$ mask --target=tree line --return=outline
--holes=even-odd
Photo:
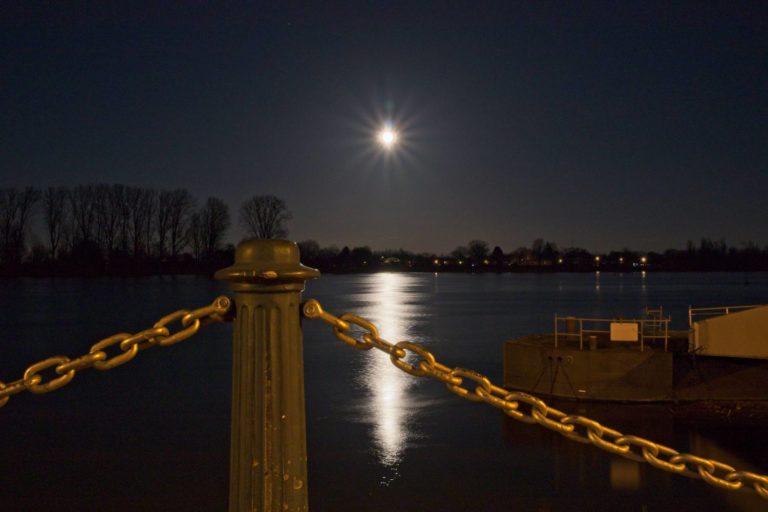
[[[202,272],[231,263],[233,247],[226,244],[231,218],[228,205],[218,197],[208,197],[201,205],[187,189],[161,190],[117,184],[85,184],[72,187],[49,187],[45,189],[8,187],[0,189],[0,267],[5,275],[22,272],[35,273],[119,274],[125,273]],[[290,217],[284,201],[272,195],[254,195],[242,204],[239,211],[239,221],[249,237],[272,238],[286,236],[285,223]],[[31,237],[31,223],[34,216],[39,216],[43,227],[41,233]]]
[[[579,272],[604,270],[618,272],[643,271],[768,271],[768,247],[761,248],[752,242],[746,242],[739,248],[727,245],[724,240],[716,241],[706,238],[701,239],[699,243],[688,241],[685,250],[670,249],[662,252],[642,252],[625,248],[604,253],[594,253],[579,247],[558,248],[556,243],[539,238],[527,247],[520,247],[510,252],[505,252],[498,246],[492,247],[484,240],[472,240],[446,254],[424,253],[415,253],[402,249],[395,250],[373,251],[367,246],[339,248],[335,246],[321,248],[315,240],[307,240],[298,243],[304,263],[327,272],[352,272],[386,270],[401,270],[455,272]]]
[[[87,184],[70,187],[24,188],[0,187],[0,275],[32,274],[113,274],[209,273],[232,263],[234,247],[225,241],[232,222],[228,204],[213,195],[200,204],[187,189],[161,190],[117,184]],[[703,238],[697,243],[689,240],[683,250],[671,249],[661,252],[642,252],[625,249],[596,254],[579,247],[559,248],[556,243],[539,238],[527,246],[507,252],[482,240],[472,240],[448,253],[414,253],[403,249],[374,251],[367,247],[322,247],[314,239],[299,242],[303,262],[326,272],[353,272],[381,270],[474,272],[539,271],[626,271],[651,269],[665,271],[768,271],[768,248],[747,241],[739,247],[727,245],[725,241]],[[292,218],[285,201],[273,195],[253,195],[239,207],[238,220],[248,238],[274,239],[288,237],[286,224]],[[31,225],[36,216],[43,229],[33,237]]]

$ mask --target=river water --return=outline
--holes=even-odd
[[[539,426],[518,423],[490,406],[463,401],[436,382],[403,374],[378,351],[358,352],[340,343],[323,323],[305,322],[305,349],[310,509],[317,511],[355,510],[366,511],[563,511],[592,509],[629,511],[714,510],[768,510],[768,502],[749,492],[730,492],[626,460],[564,438]],[[142,352],[134,361],[108,372],[83,371],[67,387],[47,395],[20,394],[0,410],[0,510],[226,510],[227,492],[231,325],[212,325],[196,337],[178,345]],[[552,331],[553,314],[593,317],[638,317],[645,307],[663,306],[675,329],[687,328],[687,307],[768,303],[768,273],[649,274],[446,274],[386,273],[328,276],[309,283],[305,296],[317,298],[330,313],[353,312],[374,322],[386,340],[412,340],[426,345],[444,365],[474,368],[500,383],[502,342],[515,336]],[[116,332],[134,332],[150,326],[161,316],[180,307],[198,307],[227,291],[226,285],[203,278],[169,277],[138,279],[24,279],[0,281],[0,380],[16,380],[29,364],[54,354],[81,355],[96,341]],[[768,445],[763,438],[768,422],[745,414],[705,416],[658,406],[610,406],[567,402],[555,404],[563,411],[584,414],[628,434],[636,434],[751,471],[768,472]]]

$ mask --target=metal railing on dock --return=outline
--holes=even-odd
[[[756,305],[719,306],[715,307],[706,307],[694,308],[689,305],[688,314],[688,322],[689,328],[692,328],[696,318],[700,319],[726,315],[751,309],[768,306],[768,304],[758,304]]]
[[[568,340],[578,339],[580,350],[584,350],[584,337],[606,337],[615,342],[638,342],[642,352],[645,348],[645,342],[659,340],[664,340],[664,351],[668,350],[670,318],[664,318],[654,315],[650,318],[640,319],[618,319],[592,318],[568,316],[560,316],[556,314],[554,318],[554,342],[556,349],[561,338]],[[562,325],[566,326],[564,331],[559,327]]]

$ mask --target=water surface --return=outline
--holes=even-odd
[[[627,510],[648,511],[685,510],[764,510],[767,503],[752,494],[730,493],[616,457],[566,439],[544,429],[515,422],[489,406],[465,402],[434,381],[414,378],[396,369],[380,351],[359,352],[340,343],[323,323],[305,322],[305,347],[310,506],[312,510],[424,511],[499,510]],[[143,352],[132,362],[108,372],[84,371],[64,389],[44,396],[17,395],[0,412],[0,510],[84,510],[226,510],[227,490],[231,326],[216,325],[183,344]],[[339,314],[349,311],[372,320],[388,341],[410,340],[425,344],[446,365],[473,368],[500,382],[502,341],[517,336],[552,330],[553,314],[606,317],[637,317],[645,307],[663,306],[676,328],[687,327],[687,307],[768,303],[768,274],[414,274],[382,273],[323,277],[309,284],[305,296],[319,299],[327,310]],[[210,280],[183,277],[138,279],[21,279],[0,282],[0,376],[5,383],[18,377],[30,363],[56,353],[81,355],[96,341],[115,332],[137,332],[178,307],[197,307],[228,291],[225,285]],[[761,435],[766,425],[683,418],[664,407],[604,406],[561,402],[560,409],[588,414],[623,431],[650,437],[684,451],[715,457],[745,469],[768,471],[768,455]]]

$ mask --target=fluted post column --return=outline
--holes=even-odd
[[[216,278],[230,282],[235,295],[236,318],[234,322],[229,511],[296,512],[307,510],[307,465],[302,336],[299,307],[306,280],[319,276],[319,271],[300,264],[298,247],[293,242],[273,240],[249,240],[237,246],[234,265],[216,272]]]

